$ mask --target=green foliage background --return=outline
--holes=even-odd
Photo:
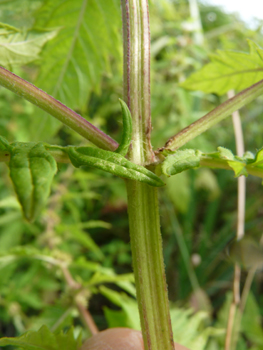
[[[82,296],[99,329],[116,326],[126,326],[139,329],[129,243],[126,194],[123,180],[93,169],[79,170],[61,163],[52,188],[52,193],[46,209],[33,225],[25,222],[13,191],[5,164],[0,165],[0,336],[5,337],[21,336],[27,330],[36,331],[41,328],[59,348],[64,337],[49,333],[68,330],[68,339],[72,339],[72,350],[77,345],[79,333],[84,338],[91,335],[81,322],[75,303],[75,294],[66,283],[61,266],[67,265],[75,281],[82,285]],[[117,99],[122,96],[122,56],[120,4],[118,0],[48,1],[10,0],[0,2],[1,23],[0,28],[0,41],[5,44],[5,49],[0,49],[0,64],[46,91],[82,115],[116,139],[120,141],[121,115]],[[225,246],[235,236],[236,220],[236,180],[231,172],[201,169],[188,171],[170,178],[160,194],[164,254],[170,297],[175,340],[193,349],[218,350],[222,348],[231,295],[227,294],[232,289],[233,265],[225,258]],[[212,59],[211,67],[216,71],[219,58],[233,56],[236,52],[216,54],[216,50],[250,51],[245,39],[251,39],[252,53],[243,53],[243,57],[251,57],[248,64],[262,66],[261,54],[253,61],[253,50],[262,53],[262,21],[252,32],[237,16],[225,14],[220,8],[199,4],[203,27],[204,45],[196,45],[188,1],[151,0],[150,7],[152,46],[152,141],[155,148],[162,147],[168,138],[225,100],[225,90],[205,88],[201,91],[190,92],[182,87],[187,84],[195,88],[191,80],[181,84],[191,73],[197,71]],[[52,118],[10,92],[0,88],[0,133],[10,141],[44,141],[63,145],[87,145],[84,140]],[[242,320],[237,348],[259,350],[263,345],[262,316],[263,312],[262,285],[262,271],[256,275]],[[259,240],[262,233],[262,201],[260,180],[249,176],[247,182],[246,233]],[[246,149],[253,152],[262,147],[262,124],[259,119],[262,112],[262,96],[241,110]],[[219,145],[236,151],[230,118],[186,145],[210,153]],[[241,281],[243,286],[247,273],[243,270]],[[14,43],[18,50],[13,54]]]

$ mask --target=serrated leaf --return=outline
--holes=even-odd
[[[174,175],[186,170],[195,168],[199,167],[200,163],[201,152],[195,150],[189,149],[185,149],[187,150],[180,150],[169,156],[165,159],[162,165],[162,173],[168,176]]]
[[[0,23],[0,65],[7,67],[27,64],[39,58],[39,54],[46,43],[57,35],[58,30],[37,30],[21,31],[18,29],[3,23]]]
[[[118,0],[78,0],[72,1],[66,0],[47,0],[37,14],[36,26],[40,27],[49,28],[60,27],[61,29],[56,38],[46,46],[43,55],[43,62],[36,85],[56,98],[71,108],[80,110],[82,112],[86,110],[87,102],[91,91],[98,91],[102,74],[106,72],[110,73],[110,55],[119,59],[121,55],[120,37],[121,19],[120,6]],[[57,131],[61,124],[53,120],[46,114],[41,113],[41,121],[36,120],[33,127],[36,132],[35,137],[38,139],[45,137],[46,133],[53,135]],[[50,122],[52,122],[52,130],[50,127]]]
[[[38,331],[30,331],[26,333],[19,337],[13,338],[9,338],[5,337],[0,339],[0,346],[4,346],[11,345],[16,346],[23,349],[30,350],[59,350],[63,349],[72,350],[78,350],[81,345],[81,338],[79,335],[78,339],[74,339],[73,327],[65,334],[61,332],[57,334],[52,333],[46,326],[42,326]]]
[[[107,151],[100,149],[89,147],[71,147],[71,146],[66,149],[69,157],[72,163],[75,167],[88,166],[94,167],[113,174],[114,175],[121,177],[146,183],[152,186],[159,187],[164,185],[163,181],[156,175],[152,172],[142,166],[136,164],[129,161],[124,157],[120,154],[113,152]]]
[[[250,51],[249,53],[232,51],[217,51],[217,54],[210,55],[211,61],[199,71],[193,74],[185,81],[180,85],[185,88],[192,90],[200,90],[206,93],[215,93],[222,95],[233,88],[237,91],[240,91],[263,79],[263,50],[257,44],[250,40],[248,40]]]
[[[208,313],[201,311],[194,314],[191,309],[181,309],[173,307],[170,311],[171,315],[171,319],[173,332],[175,341],[185,346],[190,349],[199,350],[204,350],[211,335],[222,335],[225,331],[221,329],[217,329],[210,327],[205,328],[205,320],[209,319]]]
[[[54,159],[46,150],[42,143],[24,143],[16,142],[7,146],[10,153],[10,160],[9,164],[10,174],[16,193],[23,210],[24,215],[27,220],[32,221],[37,217],[45,204],[50,192],[50,189],[53,178],[57,170],[56,163]]]
[[[122,312],[117,319],[111,319],[117,315],[115,314],[105,310],[105,314],[110,327],[128,327],[134,329],[141,330],[140,324],[140,320],[139,316],[138,307],[136,300],[129,297],[127,294],[114,291],[102,285],[99,289],[101,294],[103,295],[113,303],[118,306],[122,308]],[[121,323],[118,322],[125,322]]]

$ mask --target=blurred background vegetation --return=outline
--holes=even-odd
[[[30,329],[37,329],[45,323],[53,331],[74,325],[76,333],[83,332],[83,337],[90,334],[83,324],[75,304],[75,295],[64,277],[61,261],[67,266],[74,280],[81,285],[82,296],[87,302],[88,309],[100,330],[115,326],[139,327],[132,272],[125,186],[123,180],[93,169],[80,170],[61,163],[52,188],[52,192],[46,209],[36,223],[30,224],[23,219],[4,163],[0,166],[0,336],[16,336]],[[232,172],[202,169],[181,173],[168,180],[165,188],[160,190],[161,216],[164,255],[175,339],[193,350],[222,350],[232,289],[233,265],[225,256],[225,246],[235,236],[237,205],[237,182]],[[201,41],[197,39],[187,0],[151,0],[150,7],[152,50],[152,142],[155,149],[163,146],[167,139],[224,101],[226,96],[185,91],[177,84],[209,61],[209,54],[218,49],[248,51],[247,37],[263,46],[263,21],[258,21],[253,31],[235,15],[226,14],[219,8],[199,2],[202,26]],[[121,133],[121,118],[118,98],[122,96],[122,62],[121,17],[119,1],[112,0],[111,20],[115,25],[105,24],[108,34],[98,48],[93,45],[97,38],[91,34],[94,23],[88,27],[91,59],[87,67],[81,60],[81,53],[76,46],[70,62],[71,75],[63,82],[64,88],[57,87],[57,66],[55,62],[66,55],[72,42],[60,44],[54,38],[44,46],[37,58],[23,64],[0,63],[56,97],[117,140]],[[69,129],[50,119],[42,112],[4,88],[0,88],[0,134],[10,141],[43,141],[59,145],[86,144],[86,141]],[[1,21],[20,30],[19,35],[34,30],[59,28],[61,36],[71,35],[74,27],[67,17],[45,16],[45,9],[51,11],[51,1],[10,0],[0,2]],[[263,273],[258,270],[253,282],[239,332],[237,349],[263,349],[262,317],[263,313]],[[247,180],[246,233],[260,240],[263,226],[263,201],[261,180],[249,176]],[[246,150],[253,151],[262,147],[263,126],[259,119],[263,108],[261,97],[241,110]],[[220,145],[235,151],[234,134],[231,119],[229,118],[187,145],[207,152],[214,151]],[[84,92],[73,77],[78,68],[89,70]],[[6,36],[7,27],[0,24],[0,40]],[[241,285],[244,286],[248,272],[242,269]]]

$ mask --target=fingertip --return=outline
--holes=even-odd
[[[134,330],[126,328],[112,328],[101,332],[92,337],[85,341],[80,350],[143,350],[143,341],[141,332]]]
[[[140,331],[135,330],[127,328],[112,328],[101,332],[97,334],[85,341],[80,350],[144,350],[143,341],[142,335]],[[175,343],[175,350],[189,350],[189,349],[179,344]]]

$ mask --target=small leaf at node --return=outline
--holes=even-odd
[[[121,154],[113,152],[95,148],[87,147],[73,147],[71,146],[66,149],[69,157],[72,163],[75,167],[88,166],[94,167],[105,171],[117,176],[146,183],[152,186],[159,187],[164,185],[163,181],[156,175],[152,172],[142,166],[136,164],[129,161],[124,157]]]
[[[132,133],[132,119],[130,111],[128,107],[124,101],[120,99],[119,99],[121,106],[122,110],[123,122],[123,128],[122,139],[119,146],[115,151],[115,152],[120,154],[124,156],[127,154],[131,141]]]
[[[162,173],[168,176],[174,175],[186,170],[196,168],[200,166],[200,159],[202,154],[200,151],[191,149],[187,149],[185,150],[181,150],[177,151],[172,155],[168,156],[164,161],[162,165]]]

